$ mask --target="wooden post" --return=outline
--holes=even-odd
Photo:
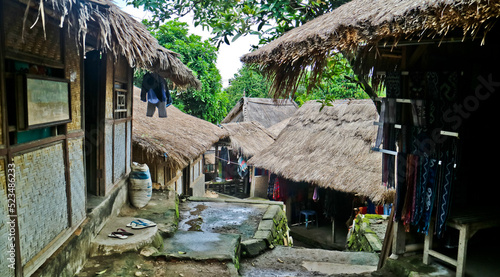
[[[465,269],[466,261],[467,247],[470,231],[470,226],[467,224],[463,224],[465,225],[460,226],[459,233],[459,237],[458,254],[457,258],[456,275],[457,277],[461,277],[465,276]]]
[[[219,161],[218,156],[219,158],[219,153],[218,148],[219,144],[217,143],[215,146],[215,153],[214,164],[215,162],[214,167],[215,167],[214,170],[214,179],[212,180],[216,181],[216,179],[218,176],[218,165]]]
[[[378,262],[377,270],[381,269],[385,264],[385,262],[388,257],[390,253],[390,249],[392,245],[393,235],[394,226],[393,225],[394,207],[394,203],[391,212],[389,217],[389,221],[387,226],[383,245],[379,259],[379,264]]]
[[[394,233],[392,245],[392,253],[397,254],[403,254],[405,251],[405,243],[406,235],[405,228],[402,222],[397,222],[394,226]],[[393,209],[395,208],[394,206]]]
[[[423,262],[424,264],[428,265],[430,262],[430,257],[429,252],[432,248],[433,240],[433,236],[434,222],[432,219],[429,223],[429,226],[428,233],[425,237],[424,243]]]

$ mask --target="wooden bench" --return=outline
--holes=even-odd
[[[434,221],[430,222],[429,233],[425,238],[424,245],[423,264],[429,264],[431,256],[448,263],[456,267],[456,276],[461,277],[465,276],[465,271],[467,248],[468,240],[479,230],[493,227],[500,226],[500,214],[494,214],[488,210],[476,211],[472,210],[462,211],[451,214],[446,224],[450,227],[459,230],[459,238],[457,260],[431,249],[432,247],[434,228]]]

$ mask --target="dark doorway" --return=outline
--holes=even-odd
[[[105,92],[105,56],[98,51],[91,51],[86,53],[84,65],[84,79],[85,89],[84,93],[85,107],[85,144],[86,166],[87,193],[101,197],[105,193],[104,186],[104,178],[103,174],[104,162],[103,144],[104,136],[104,114]]]

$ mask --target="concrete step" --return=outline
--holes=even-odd
[[[237,271],[239,267],[241,244],[241,236],[238,234],[227,234],[191,231],[177,231],[173,237],[164,240],[163,250],[154,256],[163,256],[168,259],[185,260],[201,262],[204,261],[218,261],[227,265],[227,269],[231,276],[238,276]]]
[[[137,251],[145,246],[154,244],[158,246],[161,245],[162,239],[158,231],[158,226],[144,228],[142,229],[134,229],[125,226],[135,219],[135,217],[114,217],[109,220],[92,242],[90,254],[91,257],[101,256],[105,256],[133,251]],[[108,235],[120,228],[123,229],[134,234],[134,235],[129,236],[125,239],[113,238],[109,237]]]
[[[196,260],[213,260],[237,262],[240,256],[240,246],[241,236],[238,234],[228,234],[188,231],[177,231],[172,238],[165,239],[163,249],[159,255],[160,255],[170,258]]]

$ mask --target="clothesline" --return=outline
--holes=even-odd
[[[230,163],[232,164],[239,165],[239,163],[232,162],[232,161],[221,158],[217,156],[215,156],[216,158]]]

